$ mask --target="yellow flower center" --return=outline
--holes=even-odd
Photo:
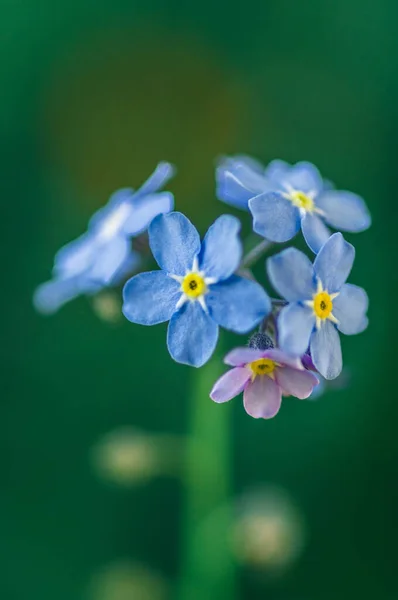
[[[207,287],[204,278],[200,275],[196,273],[188,273],[184,278],[181,284],[181,288],[184,293],[188,296],[192,298],[196,298],[207,292]]]
[[[314,200],[304,193],[300,191],[292,191],[289,196],[292,203],[299,208],[301,208],[309,212],[313,212],[315,208]]]
[[[260,375],[270,375],[275,370],[276,364],[272,359],[263,358],[252,362],[249,365],[253,373],[253,377]]]
[[[314,311],[317,317],[324,319],[328,318],[331,313],[333,309],[333,304],[331,296],[326,292],[323,291],[318,293],[314,296],[313,305]]]

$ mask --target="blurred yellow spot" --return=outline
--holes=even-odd
[[[91,457],[93,466],[98,475],[105,480],[123,486],[128,486],[146,483],[157,476],[178,474],[180,469],[179,458],[181,454],[180,440],[172,436],[155,435],[147,434],[129,427],[122,427],[108,433],[93,447]]]
[[[126,560],[113,563],[105,567],[94,576],[89,587],[88,596],[87,600],[165,600],[168,596],[168,587],[164,579],[159,575],[148,568],[140,564]]]
[[[271,573],[275,573],[283,571],[295,562],[303,549],[305,534],[303,519],[297,506],[284,490],[278,488],[268,487],[248,494],[244,499],[234,528],[233,545],[236,557],[242,563],[257,569]]]
[[[120,296],[116,293],[112,291],[105,291],[99,293],[93,297],[93,309],[99,319],[112,324],[121,321],[122,313]]]

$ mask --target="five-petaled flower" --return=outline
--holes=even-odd
[[[172,357],[178,362],[198,367],[204,364],[211,356],[217,343],[219,326],[240,333],[246,333],[252,329],[270,312],[271,306],[267,294],[258,283],[235,275],[240,264],[242,249],[239,237],[240,223],[235,217],[224,215],[218,218],[209,229],[201,245],[198,232],[187,218],[179,212],[156,216],[149,228],[149,239],[151,250],[161,270],[138,274],[126,283],[123,293],[124,300],[123,312],[127,319],[137,324],[152,325],[170,320],[167,337],[168,348]]]
[[[253,228],[255,232],[273,242],[286,242],[296,235],[301,227],[308,246],[317,253],[330,236],[330,232],[324,222],[336,229],[349,232],[359,232],[369,228],[371,221],[370,215],[362,198],[348,191],[335,190],[330,182],[324,180],[315,166],[307,162],[300,162],[294,165],[278,160],[272,161],[266,169],[249,157],[238,156],[234,158],[226,158],[221,161],[216,171],[217,193],[219,199],[240,208],[249,208],[253,217]]]
[[[341,233],[334,233],[321,249],[312,266],[306,255],[294,248],[289,248],[268,259],[267,264],[268,275],[275,289],[289,304],[281,310],[278,319],[279,344],[282,350],[293,356],[303,356],[309,346],[312,360],[319,373],[327,379],[335,379],[342,370],[342,356],[338,331],[348,335],[358,334],[367,328],[368,321],[366,314],[368,303],[367,294],[361,287],[345,283],[353,264],[355,251],[352,245],[345,241]]]
[[[291,395],[303,400],[309,397],[313,389],[318,383],[317,377],[312,373],[304,368],[300,360],[289,356],[277,349],[271,348],[265,350],[248,348],[237,348],[229,353],[224,359],[225,363],[234,367],[223,375],[216,383],[211,391],[210,396],[214,401],[220,403],[228,401],[243,391],[243,399],[246,412],[254,418],[273,418],[277,413],[281,405],[282,395]]]
[[[146,230],[149,224],[156,215],[173,210],[174,200],[172,193],[159,191],[174,174],[174,166],[162,161],[148,180],[136,191],[129,188],[117,190],[111,197],[107,205],[95,213],[90,220],[87,233],[63,247],[55,256],[53,272],[53,279],[39,286],[34,294],[34,302],[37,309],[44,313],[53,313],[64,304],[80,294],[93,294],[105,287],[119,284],[132,272],[139,262],[139,254],[132,249],[131,239]]]

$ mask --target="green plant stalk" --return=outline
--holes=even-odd
[[[177,596],[178,600],[233,600],[235,596],[235,570],[231,547],[232,512],[231,507],[231,465],[232,442],[230,421],[232,408],[227,404],[217,405],[209,397],[209,393],[214,383],[223,371],[222,355],[220,348],[208,364],[192,373],[192,383],[190,428],[186,451],[186,467],[184,481],[184,501],[182,529],[181,577]]]

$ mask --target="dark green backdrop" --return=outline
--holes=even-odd
[[[84,230],[88,217],[116,187],[140,185],[161,158],[175,162],[180,172],[170,185],[178,206],[204,230],[213,218],[226,209],[214,197],[214,158],[221,153],[246,152],[266,161],[275,158],[312,160],[337,185],[364,195],[374,217],[372,230],[353,238],[358,253],[351,280],[367,289],[370,297],[370,327],[364,335],[343,339],[344,356],[353,376],[349,389],[325,395],[319,402],[286,401],[278,417],[270,422],[250,420],[237,399],[233,407],[233,476],[236,495],[262,482],[282,486],[302,512],[308,538],[300,557],[282,577],[265,577],[244,566],[239,571],[239,598],[288,600],[391,599],[398,597],[396,577],[398,414],[396,387],[397,224],[398,44],[396,33],[398,6],[395,1],[248,0],[244,3],[184,2],[175,0],[29,1],[3,0],[0,6],[0,145],[2,224],[0,471],[0,597],[6,600],[123,600],[142,596],[122,596],[86,591],[96,573],[119,560],[139,562],[173,585],[179,575],[182,486],[178,473],[128,487],[101,480],[91,465],[92,447],[108,432],[126,424],[147,432],[184,436],[188,430],[190,369],[172,363],[165,347],[165,327],[150,328],[101,322],[85,298],[70,304],[54,317],[44,319],[33,312],[31,298],[35,285],[48,278],[54,251]]]

